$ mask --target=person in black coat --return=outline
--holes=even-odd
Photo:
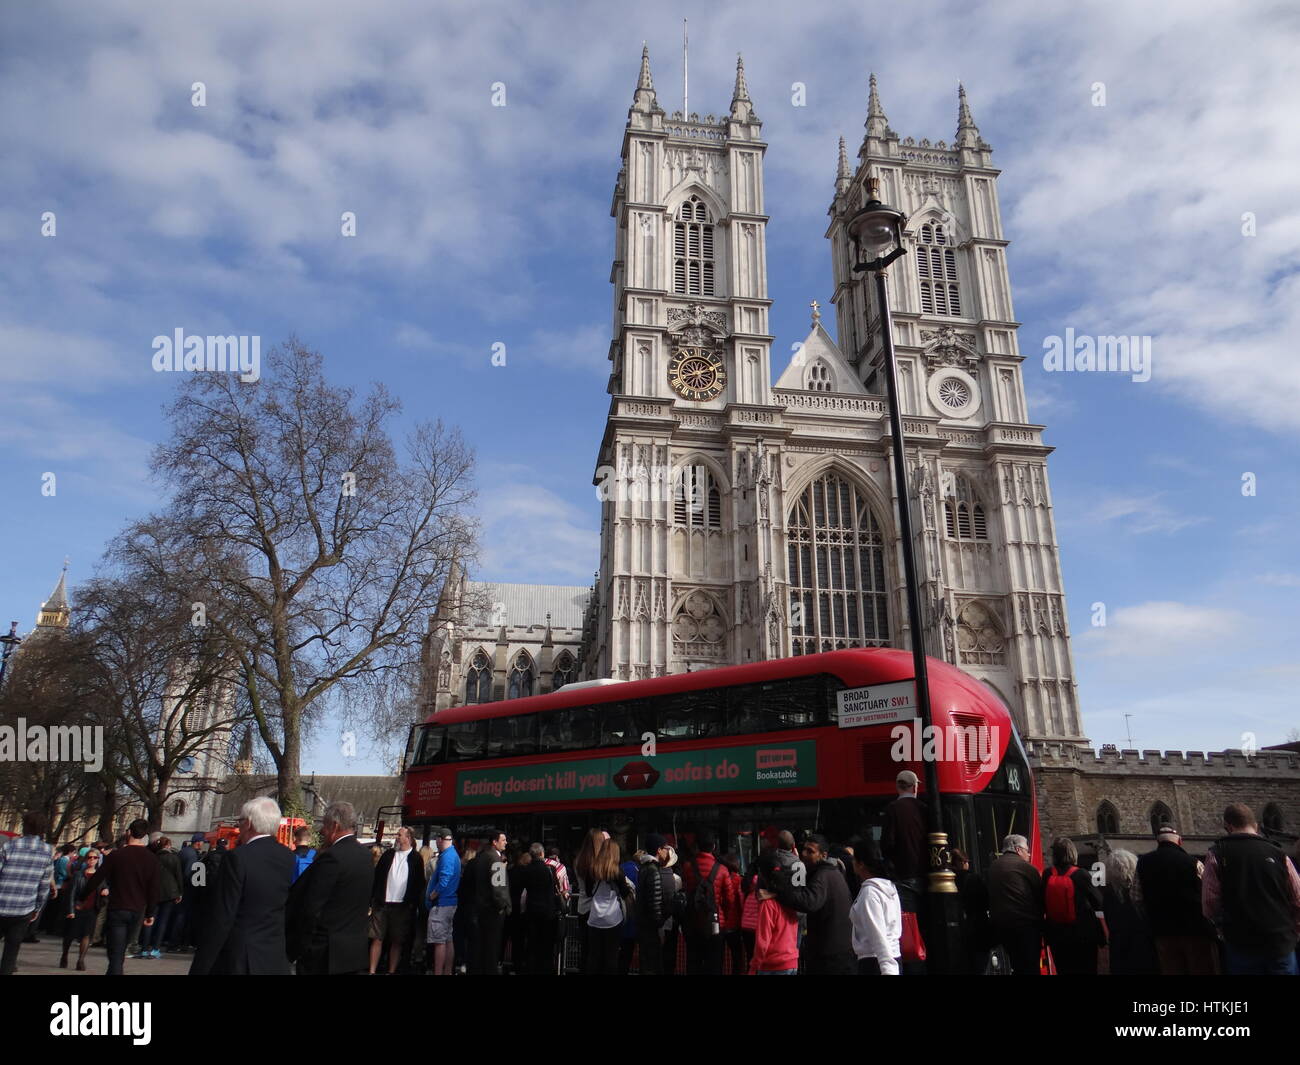
[[[494,831],[489,838],[486,847],[475,857],[472,873],[474,883],[472,893],[476,919],[477,939],[471,973],[477,975],[497,975],[501,954],[505,918],[510,910],[510,897],[504,852],[507,845],[507,838],[504,832]]]
[[[1052,843],[1052,866],[1044,870],[1042,877],[1044,908],[1044,938],[1052,953],[1058,975],[1097,975],[1098,948],[1106,945],[1102,927],[1095,914],[1102,909],[1101,893],[1093,883],[1089,872],[1077,867],[1078,856],[1076,846],[1068,838],[1057,838]],[[1055,899],[1054,880],[1067,875],[1072,883],[1073,920],[1067,923],[1056,918],[1061,915],[1052,913]]]
[[[851,904],[847,882],[839,864],[829,859],[829,843],[821,834],[810,834],[801,848],[802,871],[807,883],[800,887],[794,883],[801,870],[799,864],[773,881],[773,891],[781,903],[808,915],[807,933],[802,952],[805,972],[810,975],[854,975],[858,970],[852,945]]]
[[[259,798],[244,804],[239,822],[241,844],[224,857],[216,885],[212,885],[204,918],[202,940],[190,970],[190,975],[283,975],[289,973],[285,934],[285,909],[294,867],[293,853],[274,838],[282,819],[278,805],[271,798]]]
[[[389,944],[388,974],[397,973],[401,958],[408,957],[413,934],[419,923],[418,918],[424,903],[425,879],[424,862],[414,845],[414,833],[410,828],[402,827],[397,830],[396,847],[385,852],[374,867],[371,907],[370,973],[376,972],[384,941]],[[394,863],[400,860],[406,863],[405,878],[393,876]],[[391,881],[405,884],[395,898]]]
[[[533,843],[529,849],[531,861],[521,868],[522,893],[525,905],[523,914],[517,916],[526,923],[525,941],[528,960],[526,971],[533,975],[555,975],[555,948],[561,909],[560,893],[554,868],[545,862],[545,851],[541,843]]]
[[[291,887],[288,905],[288,956],[297,963],[298,975],[330,975],[366,972],[368,957],[368,921],[375,868],[368,851],[355,837],[355,812],[352,803],[338,802],[327,807],[321,834],[327,845]]]
[[[1132,851],[1121,849],[1112,851],[1106,860],[1106,883],[1102,891],[1103,911],[1109,936],[1109,974],[1114,975],[1157,975],[1159,971],[1152,935],[1133,896],[1138,859]]]

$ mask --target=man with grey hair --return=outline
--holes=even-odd
[[[995,941],[1001,944],[1007,954],[1014,975],[1039,975],[1043,912],[1043,894],[1041,877],[1031,862],[1031,853],[1027,839],[1023,835],[1011,834],[1003,839],[1002,854],[991,864],[988,875],[989,915]]]
[[[238,843],[223,860],[215,885],[210,885],[209,901],[205,912],[202,939],[190,971],[191,975],[284,975],[290,971],[285,949],[285,907],[295,865],[293,852],[278,842],[276,835],[282,819],[278,803],[266,796],[246,802],[240,811]]]
[[[368,850],[355,837],[356,814],[352,803],[336,802],[326,808],[320,833],[325,848],[293,885],[288,904],[288,951],[300,975],[327,975],[360,973],[368,970],[368,925],[374,869]]]

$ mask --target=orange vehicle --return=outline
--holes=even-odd
[[[232,849],[239,844],[239,831],[237,819],[228,818],[217,823],[212,831],[205,833],[205,838],[210,848],[215,848],[219,839],[227,839],[227,849]],[[309,824],[304,819],[296,818],[282,817],[276,835],[277,841],[292,850],[294,846],[293,838],[295,830],[300,827],[305,827]]]

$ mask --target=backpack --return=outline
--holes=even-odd
[[[291,883],[296,881],[306,870],[314,860],[317,852],[313,847],[306,855],[301,856],[295,855],[295,867],[293,877]]]
[[[716,859],[707,877],[701,877],[690,894],[688,905],[688,916],[691,928],[696,934],[706,936],[720,934],[720,924],[715,887],[714,883],[722,867],[721,862]],[[695,867],[698,876],[698,863]]]
[[[614,886],[609,881],[601,881],[592,895],[588,921],[589,927],[603,929],[618,927],[624,922],[625,916],[622,900]]]
[[[1073,925],[1076,919],[1075,896],[1076,892],[1072,874],[1077,871],[1077,867],[1072,866],[1063,873],[1053,867],[1048,878],[1045,894],[1045,911],[1048,922],[1063,925]]]

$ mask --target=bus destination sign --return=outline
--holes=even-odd
[[[815,741],[801,740],[663,753],[645,759],[640,754],[460,771],[456,776],[456,806],[461,807],[571,801],[575,800],[717,792],[743,792],[774,789],[814,787],[817,782]]]
[[[914,680],[896,682],[842,690],[837,693],[838,722],[839,728],[852,728],[909,721],[918,717]]]

